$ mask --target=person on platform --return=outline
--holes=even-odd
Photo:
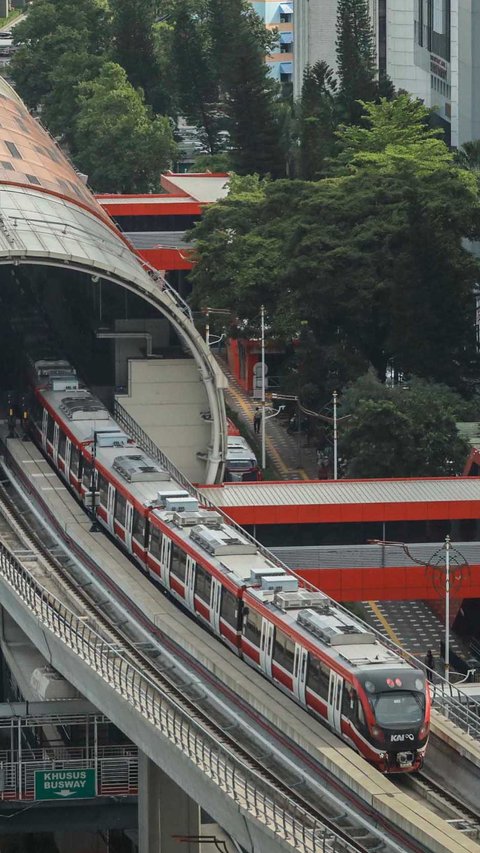
[[[261,422],[262,418],[262,413],[259,407],[257,407],[255,411],[253,419],[254,431],[255,435],[260,433]]]
[[[429,648],[425,657],[424,662],[426,673],[427,679],[431,682],[433,681],[435,669],[435,660],[432,652]]]

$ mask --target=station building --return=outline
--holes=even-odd
[[[278,2],[278,0],[252,0],[252,5],[258,16],[264,20],[267,29],[271,30],[275,29],[278,33],[278,42],[276,47],[266,58],[266,62],[272,77],[280,83],[288,83],[293,81],[294,53],[294,26],[293,22],[294,8],[294,1],[284,2]]]

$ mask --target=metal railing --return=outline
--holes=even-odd
[[[119,403],[114,401],[114,417],[148,455],[166,469],[174,480],[199,501],[200,504],[221,514],[227,523],[238,531],[242,537],[248,539],[266,559],[294,576],[296,572],[288,566],[234,521],[219,507],[205,497],[200,490],[193,486],[186,477],[157,446]],[[432,700],[434,708],[474,738],[480,740],[480,726],[479,705],[456,687],[438,675],[436,684],[431,685]],[[383,644],[416,668],[425,669],[423,662],[358,617],[354,619],[377,636]],[[301,577],[297,576],[302,587],[318,592],[318,588]],[[330,599],[332,604],[351,618],[353,614],[340,604]]]
[[[70,610],[38,581],[5,545],[0,544],[0,576],[38,621],[67,646],[144,719],[149,722],[240,808],[295,849],[301,849],[307,853],[341,853],[353,853],[355,848],[278,788],[244,760],[237,750],[225,743],[220,743],[217,732],[199,719],[193,719],[190,708],[162,692],[161,687],[134,666],[132,662],[83,619]]]
[[[49,771],[95,769],[96,773],[96,796],[138,796],[138,756],[134,754],[126,754],[122,757],[118,756],[113,758],[103,757],[101,748],[98,757],[84,758],[79,757],[48,759],[40,755],[32,759],[15,762],[11,762],[0,760],[0,801],[35,800],[35,772],[40,771]]]

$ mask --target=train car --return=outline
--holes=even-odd
[[[410,772],[422,767],[429,734],[430,700],[425,675],[380,641],[366,627],[322,593],[308,587],[215,509],[204,507],[120,429],[103,404],[81,385],[67,362],[42,361],[33,365],[35,403],[30,414],[33,435],[52,463],[87,508],[144,570],[191,614],[249,664],[323,722],[383,773]]]

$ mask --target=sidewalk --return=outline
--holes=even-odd
[[[289,480],[304,480],[317,479],[318,475],[315,448],[306,446],[306,439],[304,433],[298,436],[292,436],[287,433],[286,427],[281,422],[279,417],[274,417],[266,420],[266,448],[269,465],[273,468],[278,479]],[[216,354],[217,359],[222,370],[228,378],[229,386],[225,393],[226,406],[237,415],[242,425],[248,432],[260,459],[261,451],[259,436],[254,434],[253,423],[254,412],[260,401],[251,398],[238,383],[230,371],[225,361]]]

